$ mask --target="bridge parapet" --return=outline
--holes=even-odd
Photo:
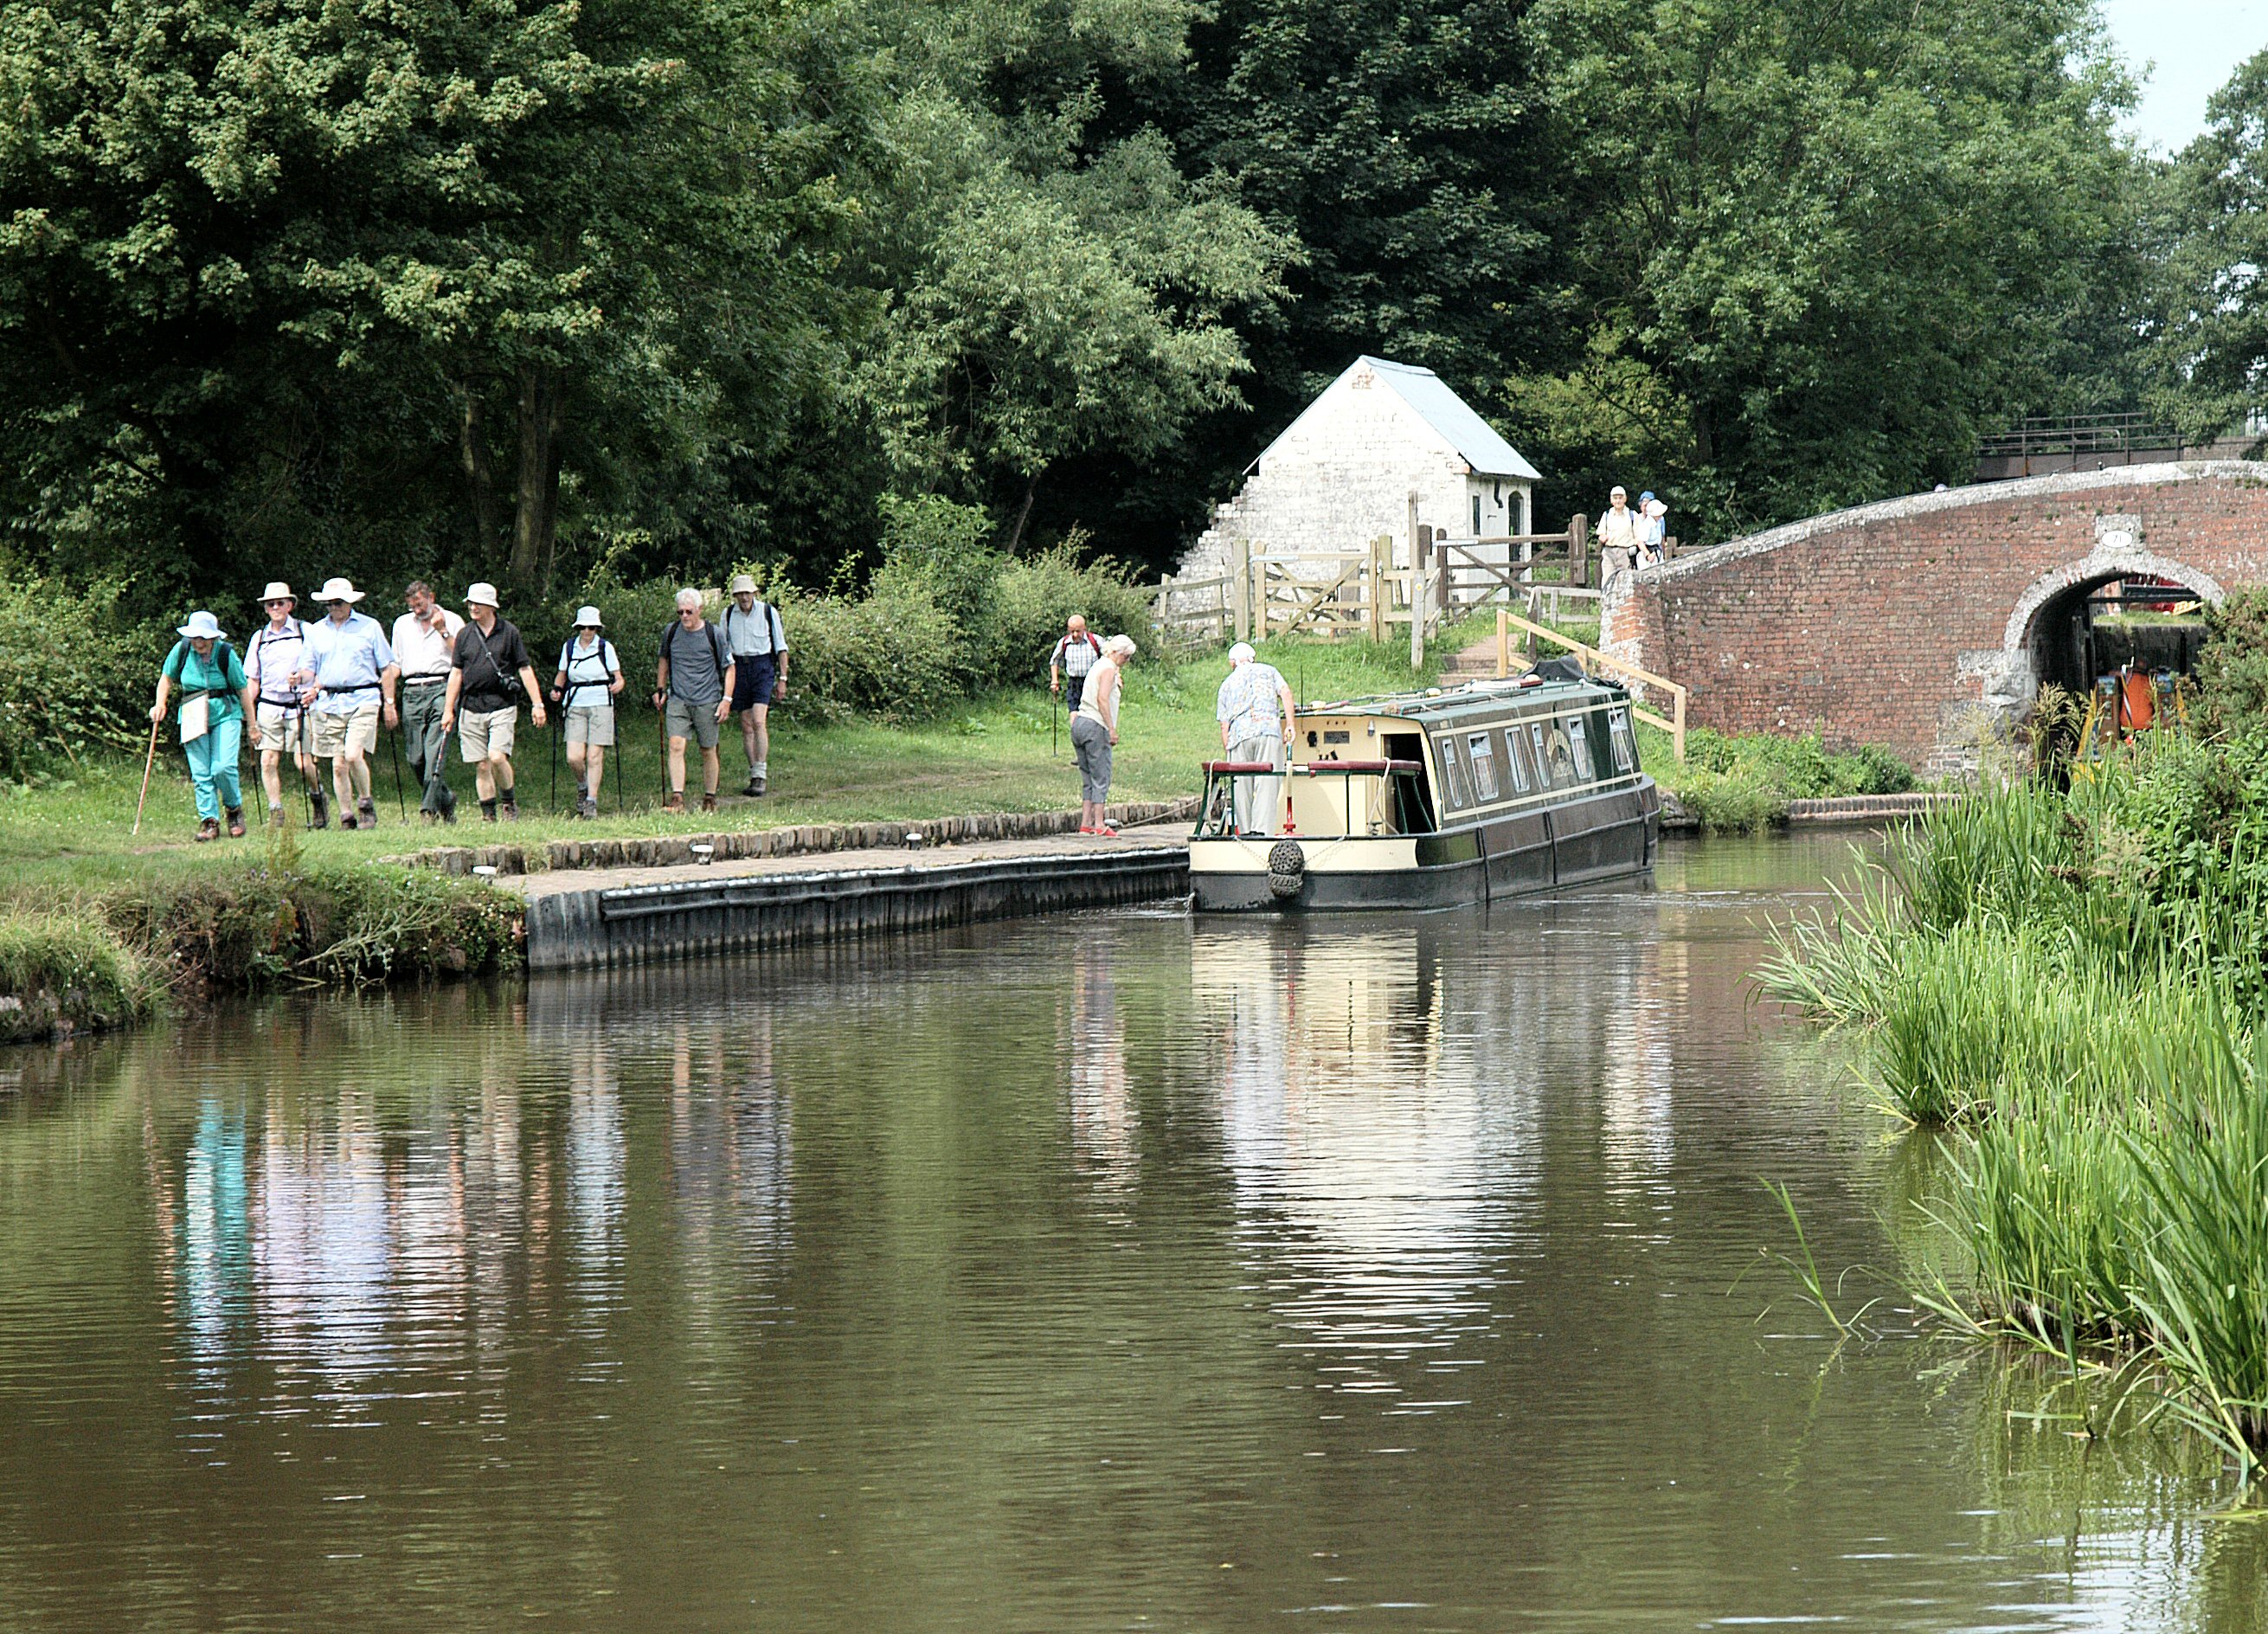
[[[2029,478],[1907,497],[1815,517],[1637,571],[1609,586],[1602,607],[1602,645],[1615,658],[1677,677],[1691,689],[1691,721],[1726,732],[1821,732],[1830,743],[1881,742],[1926,773],[1973,768],[1983,742],[2019,718],[2055,666],[2055,644],[2088,587],[2133,575],[2162,576],[2214,602],[2235,585],[2268,583],[2268,464],[2234,460],[2164,462]]]

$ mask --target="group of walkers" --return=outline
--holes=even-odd
[[[1611,489],[1609,507],[1593,530],[1601,548],[1602,587],[1632,569],[1658,563],[1667,560],[1667,505],[1650,490],[1641,492],[1637,506],[1631,505],[1625,489],[1617,485]]]
[[[152,744],[172,706],[195,786],[199,842],[246,834],[239,765],[246,731],[253,732],[271,825],[285,822],[285,759],[304,784],[311,828],[328,828],[334,801],[342,828],[375,828],[372,763],[381,727],[397,732],[399,751],[421,789],[421,818],[428,824],[455,822],[459,798],[446,778],[447,740],[455,734],[485,821],[518,821],[515,738],[523,702],[537,731],[550,725],[546,700],[559,711],[578,818],[596,818],[607,751],[616,744],[615,703],[626,685],[621,659],[595,606],[579,607],[547,688],[541,684],[521,631],[502,615],[495,585],[477,581],[465,592],[464,615],[442,606],[428,583],[412,581],[390,632],[356,607],[365,596],[344,578],[333,578],[315,594],[325,616],[303,622],[288,584],[269,582],[261,598],[267,620],[239,654],[210,611],[194,612],[163,664],[150,715]],[[652,704],[663,715],[668,775],[666,810],[684,810],[687,742],[702,749],[703,811],[717,809],[721,725],[739,713],[750,769],[744,793],[761,797],[768,788],[769,707],[785,697],[788,646],[779,612],[762,600],[752,576],[734,578],[721,625],[706,620],[699,590],[680,591],[675,620],[661,633]],[[330,761],[328,789],[317,763]]]

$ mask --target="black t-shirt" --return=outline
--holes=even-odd
[[[519,631],[512,622],[498,617],[485,637],[475,622],[468,618],[455,640],[452,665],[462,673],[458,709],[465,712],[488,712],[516,706],[521,700],[518,672],[532,664]],[[507,676],[512,679],[508,691],[504,681]]]

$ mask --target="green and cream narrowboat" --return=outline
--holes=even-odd
[[[1194,905],[1200,911],[1310,910],[1431,908],[1506,898],[1648,872],[1660,833],[1659,791],[1640,766],[1627,690],[1554,664],[1518,680],[1476,682],[1452,690],[1301,706],[1285,770],[1272,779],[1264,766],[1206,762],[1207,793],[1189,849]],[[1253,811],[1281,802],[1277,833],[1238,833],[1233,791],[1245,783]]]

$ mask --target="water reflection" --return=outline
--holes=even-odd
[[[1757,1176],[1786,1180],[1829,1265],[1927,1264],[1950,1248],[1911,1223],[1938,1161],[1841,1097],[1842,1064],[1745,1000],[1758,917],[1815,888],[1842,843],[1671,852],[1655,887],[1503,912],[1301,924],[1130,913],[512,988],[237,1009],[173,1034],[15,1056],[0,1136],[0,1626],[487,1627],[538,1617],[574,1626],[970,1629],[1248,1626],[1296,1614],[1363,1627],[1667,1627],[1839,1617],[1867,1628],[2250,1628],[2262,1612],[2262,1545],[2202,1515],[2228,1497],[2216,1460],[2161,1427],[2076,1439],[2071,1380],[1924,1340],[1910,1318],[1876,1343],[1836,1347],[1756,1256],[1786,1230]]]

